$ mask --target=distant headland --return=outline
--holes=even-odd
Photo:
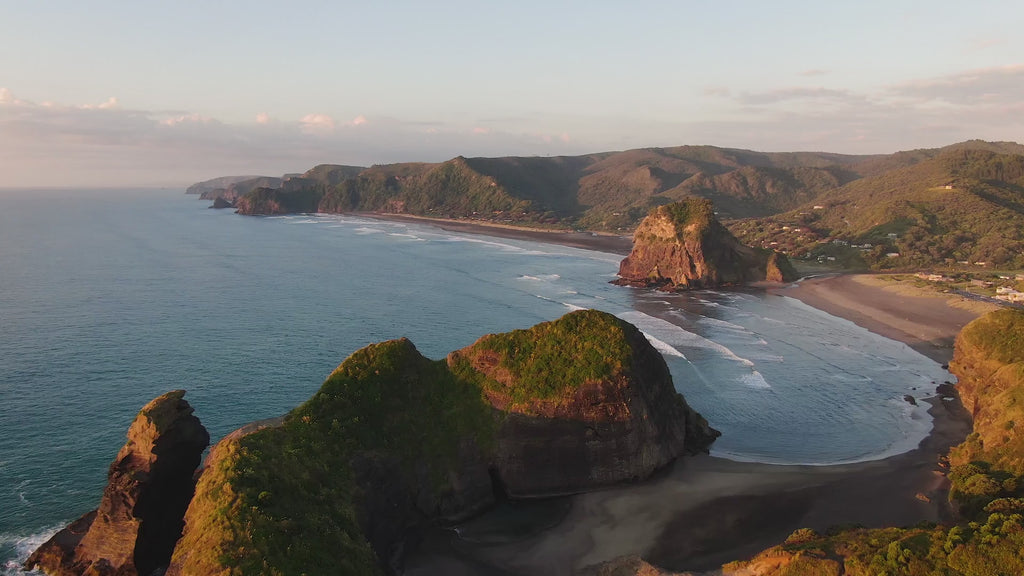
[[[969,270],[1024,269],[1024,146],[1016,143],[971,140],[940,148],[861,156],[816,152],[777,153],[703,146],[640,149],[575,156],[545,157],[454,158],[442,163],[401,163],[365,167],[324,164],[297,175],[222,177],[192,185],[187,191],[244,214],[323,213],[368,213],[401,215],[548,230],[630,234],[654,208],[696,196],[713,201],[717,216],[743,244],[784,252],[793,262],[830,263],[856,269],[901,270],[938,267]]]

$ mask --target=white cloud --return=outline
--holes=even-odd
[[[174,116],[160,120],[160,124],[171,127],[187,124],[208,124],[216,122],[214,119],[194,113]]]
[[[335,128],[336,124],[335,120],[330,116],[325,114],[319,114],[315,113],[304,116],[300,121],[303,131],[310,134],[321,134],[333,132]]]
[[[80,105],[79,108],[86,110],[105,110],[117,108],[119,105],[119,100],[115,97],[110,97],[105,101],[97,105],[89,104]],[[43,106],[52,107],[57,106],[55,104],[47,102]]]
[[[869,91],[843,90],[819,86],[788,86],[756,92],[738,92],[723,86],[704,91],[729,120],[699,121],[699,112],[682,111],[678,117],[641,120],[635,118],[544,116],[478,119],[473,122],[408,121],[374,116],[370,122],[362,115],[343,123],[324,113],[314,113],[292,120],[273,119],[266,113],[257,114],[254,122],[226,123],[190,110],[166,111],[132,109],[114,99],[95,105],[39,104],[17,98],[10,89],[0,88],[0,186],[88,186],[150,184],[182,185],[213,176],[237,173],[279,174],[302,171],[320,162],[362,165],[404,161],[439,161],[459,155],[478,156],[573,154],[640,147],[706,144],[773,151],[810,149],[854,153],[875,153],[943,145],[968,139],[1019,140],[1024,132],[1024,65],[966,71],[942,77],[921,78]]]

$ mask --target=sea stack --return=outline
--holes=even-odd
[[[643,478],[686,452],[702,451],[718,435],[676,390],[663,358],[634,326],[607,313],[585,309],[525,330],[487,336],[439,361],[423,357],[407,338],[368,345],[344,361],[311,399],[288,414],[280,424],[229,437],[213,448],[186,516],[186,526],[166,576],[205,574],[400,574],[407,540],[415,540],[418,527],[437,520],[458,521],[494,504],[497,492],[524,498],[578,492]]]
[[[654,287],[668,291],[734,286],[757,281],[786,282],[797,280],[797,274],[785,255],[773,251],[753,248],[743,244],[716,219],[711,202],[706,199],[694,197],[656,208],[643,220],[634,233],[634,244],[631,253],[621,262],[617,284],[644,287]]]
[[[209,444],[209,435],[183,397],[186,392],[178,390],[163,395],[150,402],[138,413],[127,434],[128,441],[120,450],[108,473],[108,482],[98,509],[88,513],[57,533],[32,554],[25,563],[26,570],[36,568],[54,576],[146,576],[167,565],[182,530],[184,513],[193,495],[195,486],[194,474],[200,462],[202,453]]]

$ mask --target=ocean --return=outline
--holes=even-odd
[[[209,203],[167,190],[0,190],[0,574],[19,574],[18,564],[52,532],[98,504],[108,469],[136,412],[154,396],[181,388],[215,441],[248,421],[281,415],[309,397],[338,363],[365,344],[406,336],[428,357],[440,358],[488,333],[524,328],[582,307],[606,310],[638,326],[667,360],[678,389],[722,434],[711,453],[731,459],[773,463],[833,464],[882,458],[914,448],[930,429],[930,416],[902,398],[931,396],[935,383],[951,378],[938,364],[907,347],[787,297],[751,290],[669,294],[611,285],[621,256],[560,246],[450,232],[428,225],[331,215],[246,217],[207,208]]]

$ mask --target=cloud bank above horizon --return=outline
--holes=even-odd
[[[642,147],[705,144],[769,151],[809,150],[861,154],[940,146],[969,139],[1015,140],[1024,132],[1024,65],[968,71],[945,77],[916,79],[871,93],[825,89],[811,84],[760,92],[733,92],[726,89],[711,90],[708,97],[733,107],[743,118],[732,120],[652,123],[626,117],[597,119],[578,117],[555,118],[483,119],[470,123],[410,120],[359,115],[345,121],[320,112],[285,121],[260,112],[249,122],[228,122],[189,111],[132,109],[113,97],[97,104],[37,103],[17,98],[8,88],[0,88],[0,157],[18,160],[3,168],[1,187],[137,185],[177,186],[214,176],[241,173],[279,174],[303,171],[318,163],[371,164],[412,161],[441,161],[455,156],[568,155]]]
[[[46,11],[29,5],[14,5],[0,31],[18,50],[0,51],[0,187],[96,186],[178,186],[219,175],[300,173],[318,163],[367,164],[413,161],[441,161],[455,156],[568,155],[643,147],[703,144],[768,151],[810,150],[860,154],[942,146],[969,139],[1024,140],[1024,60],[1024,43],[1014,32],[1024,18],[1024,8],[995,2],[969,6],[938,0],[923,8],[870,1],[854,6],[825,6],[796,0],[772,6],[739,2],[744,18],[715,6],[645,2],[628,10],[615,3],[591,2],[584,11],[561,5],[480,6],[447,0],[427,8],[414,2],[388,6],[300,1],[291,9],[256,0],[247,10],[184,0],[180,6],[126,6],[107,0],[85,7],[69,1],[54,0],[63,9]]]

